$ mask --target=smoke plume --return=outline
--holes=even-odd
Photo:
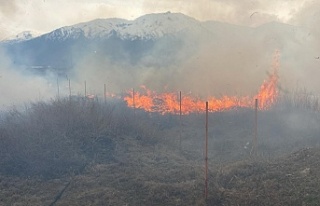
[[[55,89],[47,80],[42,77],[34,75],[30,73],[26,73],[22,72],[21,68],[14,66],[10,60],[3,51],[0,50],[0,60],[1,64],[0,69],[0,83],[1,93],[0,104],[0,108],[8,107],[13,105],[20,106],[25,103],[38,100],[39,101],[46,100],[56,94]]]

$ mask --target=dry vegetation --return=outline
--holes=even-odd
[[[252,110],[236,110],[209,114],[209,169],[210,173],[209,186],[209,197],[206,203],[203,197],[204,183],[203,159],[204,129],[204,114],[194,114],[182,117],[182,129],[177,115],[169,115],[150,114],[139,110],[133,111],[120,102],[101,103],[80,98],[53,100],[49,102],[39,102],[27,105],[24,109],[13,108],[2,115],[0,125],[0,205],[141,205],[320,205],[320,175],[319,171],[320,149],[319,127],[320,117],[317,107],[317,99],[285,96],[273,110],[259,112],[258,125],[258,156],[250,156],[253,128],[254,114]],[[182,148],[179,147],[180,130],[182,139]]]

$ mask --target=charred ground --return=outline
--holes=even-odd
[[[317,102],[290,100],[286,99],[270,110],[258,112],[258,155],[251,155],[254,114],[251,109],[211,113],[209,117],[209,197],[206,204],[203,197],[204,181],[203,159],[204,135],[204,115],[200,113],[183,116],[181,124],[177,115],[162,115],[129,109],[122,102],[109,102],[105,103],[80,99],[64,99],[33,103],[22,109],[11,108],[2,115],[0,127],[0,184],[1,192],[0,205],[217,205],[320,205],[319,186],[320,132],[320,113],[314,111]],[[180,133],[183,140],[180,148]]]

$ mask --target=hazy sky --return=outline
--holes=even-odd
[[[123,0],[0,0],[0,39],[8,38],[22,31],[30,30],[41,33],[45,33],[64,26],[91,20],[97,18],[108,18],[113,17],[129,19],[134,19],[142,15],[149,13],[156,13],[169,11],[174,12],[180,12],[202,21],[209,20],[213,20],[248,26],[255,26],[272,21],[277,21],[294,24],[301,23],[300,19],[295,17],[305,17],[304,14],[308,14],[311,8],[315,11],[316,7],[320,12],[320,7],[318,1],[306,0],[159,0],[137,0],[133,1]]]

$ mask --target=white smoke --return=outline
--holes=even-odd
[[[46,100],[56,95],[56,87],[42,77],[34,75],[23,73],[21,69],[14,66],[10,60],[3,51],[0,50],[0,63],[1,61],[0,70],[0,91],[1,96],[0,101],[0,106],[1,108],[13,105],[20,105],[27,102],[39,100]]]

